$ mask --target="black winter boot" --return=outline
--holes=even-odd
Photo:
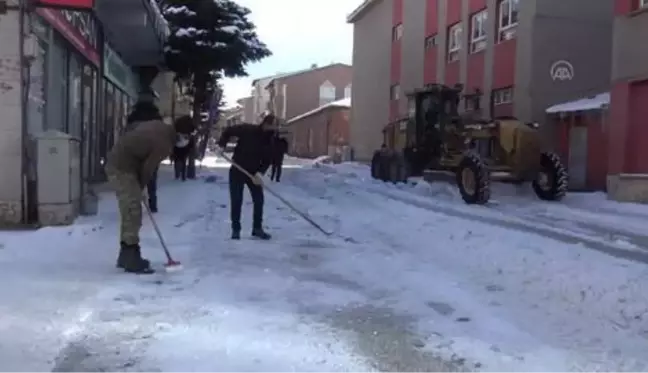
[[[271,235],[264,231],[263,228],[256,228],[252,230],[252,237],[254,237],[263,240],[269,240],[271,239]]]
[[[238,230],[232,230],[231,239],[234,240],[240,240],[240,231]]]
[[[150,266],[150,262],[147,260],[142,258],[140,253],[140,249],[139,245],[132,245],[122,244],[118,261],[118,267],[123,268],[126,272],[140,274],[151,274],[155,272]]]
[[[121,245],[117,261],[116,267],[119,268],[124,269],[125,267],[126,259],[128,255],[129,245],[124,243],[125,242],[121,242],[120,245]],[[150,266],[150,262],[146,259],[141,258],[141,249],[139,245],[136,245],[135,248],[138,257],[145,263],[147,267]]]

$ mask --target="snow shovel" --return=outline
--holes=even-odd
[[[324,229],[310,217],[305,213],[301,211],[280,195],[268,186],[263,183],[263,188],[271,194],[278,199],[285,205],[302,218],[326,236],[330,236],[334,233],[329,232]],[[219,155],[236,168],[252,180],[254,180],[254,176],[227,156],[221,151]]]
[[[182,265],[180,262],[173,260],[169,250],[164,239],[160,229],[151,211],[148,201],[145,200],[146,196],[143,197],[142,204],[144,205],[150,220],[158,237],[158,238],[167,258],[167,262],[165,265],[165,272],[176,272],[182,270]]]

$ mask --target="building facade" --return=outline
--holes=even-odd
[[[250,96],[246,97],[237,100],[237,104],[242,108],[243,113],[242,118],[243,122],[248,123],[255,123],[253,100],[254,100],[254,97]]]
[[[249,98],[245,100],[244,107],[246,112],[250,114],[250,123],[256,123],[260,120],[261,116],[271,108],[270,101],[270,93],[266,88],[268,84],[275,76],[271,76],[253,80],[252,85],[251,94]]]
[[[314,65],[309,69],[281,75],[274,78],[268,83],[266,88],[269,92],[269,109],[285,122],[295,117],[335,101],[350,97],[352,90],[352,78],[353,70],[350,65],[336,63],[320,67]]]
[[[162,60],[162,44],[167,31],[156,9],[148,2],[136,2],[96,0],[95,7],[82,11],[76,11],[39,7],[21,13],[19,8],[10,6],[0,16],[0,115],[2,119],[0,149],[0,162],[3,172],[0,182],[0,224],[34,223],[43,225],[69,223],[79,214],[89,184],[105,179],[103,165],[106,153],[123,127],[127,110],[137,97],[140,78],[133,70],[133,66],[157,66]],[[48,148],[53,160],[61,149],[68,149],[70,163],[58,180],[55,175],[47,174],[49,168],[40,162],[47,158],[42,152]],[[69,189],[58,199],[49,194],[57,186],[49,184],[53,181]],[[148,22],[132,23],[118,14],[138,14]],[[45,136],[50,143],[70,142],[71,146],[38,146]],[[142,33],[134,38],[114,37],[125,34]],[[66,192],[70,200],[64,201]]]
[[[285,130],[288,134],[287,139],[289,143],[289,154],[300,157],[311,158],[327,155],[339,160],[349,160],[349,118],[351,103],[350,97],[325,104],[320,107],[286,121]]]
[[[613,3],[606,0],[440,0],[406,1],[367,0],[349,16],[348,21],[354,24],[354,41],[353,64],[356,69],[354,80],[351,139],[357,158],[367,160],[382,141],[381,129],[384,125],[407,115],[407,93],[428,83],[462,84],[466,95],[482,93],[480,107],[483,116],[514,115],[525,121],[543,121],[547,106],[608,89],[611,63],[608,57],[612,49]],[[548,125],[545,129],[548,140],[553,137],[552,129]]]
[[[615,0],[614,43],[612,58],[612,77],[611,98],[609,112],[609,151],[608,174],[608,190],[611,197],[623,201],[636,201],[648,203],[648,180],[645,176],[648,172],[648,130],[646,126],[648,119],[648,48],[642,47],[648,37],[648,0]]]

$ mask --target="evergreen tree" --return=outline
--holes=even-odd
[[[255,25],[248,18],[251,11],[231,0],[161,0],[162,13],[169,24],[170,34],[165,47],[165,54],[167,66],[176,73],[178,79],[191,82],[194,99],[194,112],[199,113],[202,106],[209,98],[210,91],[214,92],[221,77],[235,77],[247,75],[245,67],[249,63],[258,61],[271,55],[269,49],[258,38]],[[197,121],[199,116],[195,115]]]

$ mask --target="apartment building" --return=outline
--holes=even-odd
[[[244,103],[245,111],[250,114],[250,118],[245,119],[251,119],[249,122],[256,123],[265,111],[266,112],[270,107],[270,92],[266,89],[268,84],[275,76],[279,76],[280,74],[277,75],[265,77],[253,80],[251,93],[250,97],[246,99]]]
[[[382,127],[407,114],[407,93],[428,83],[462,84],[466,95],[482,93],[480,107],[484,116],[513,115],[525,121],[543,121],[547,106],[608,89],[610,80],[614,3],[607,0],[435,0],[409,1],[366,0],[347,18],[354,26],[354,41],[353,62],[354,68],[351,117],[351,143],[358,159],[368,159],[382,141]],[[553,138],[552,128],[548,125],[545,130],[548,139]]]
[[[248,96],[237,100],[237,104],[241,107],[243,112],[242,115],[242,121],[246,123],[255,123],[254,110],[254,106],[253,104],[254,100],[254,96]]]
[[[292,72],[275,77],[269,81],[266,87],[269,93],[270,101],[269,109],[284,121],[288,121],[292,118],[344,98],[350,97],[352,88],[352,74],[353,70],[351,66],[343,63],[336,63],[323,66],[313,65],[308,69]]]

